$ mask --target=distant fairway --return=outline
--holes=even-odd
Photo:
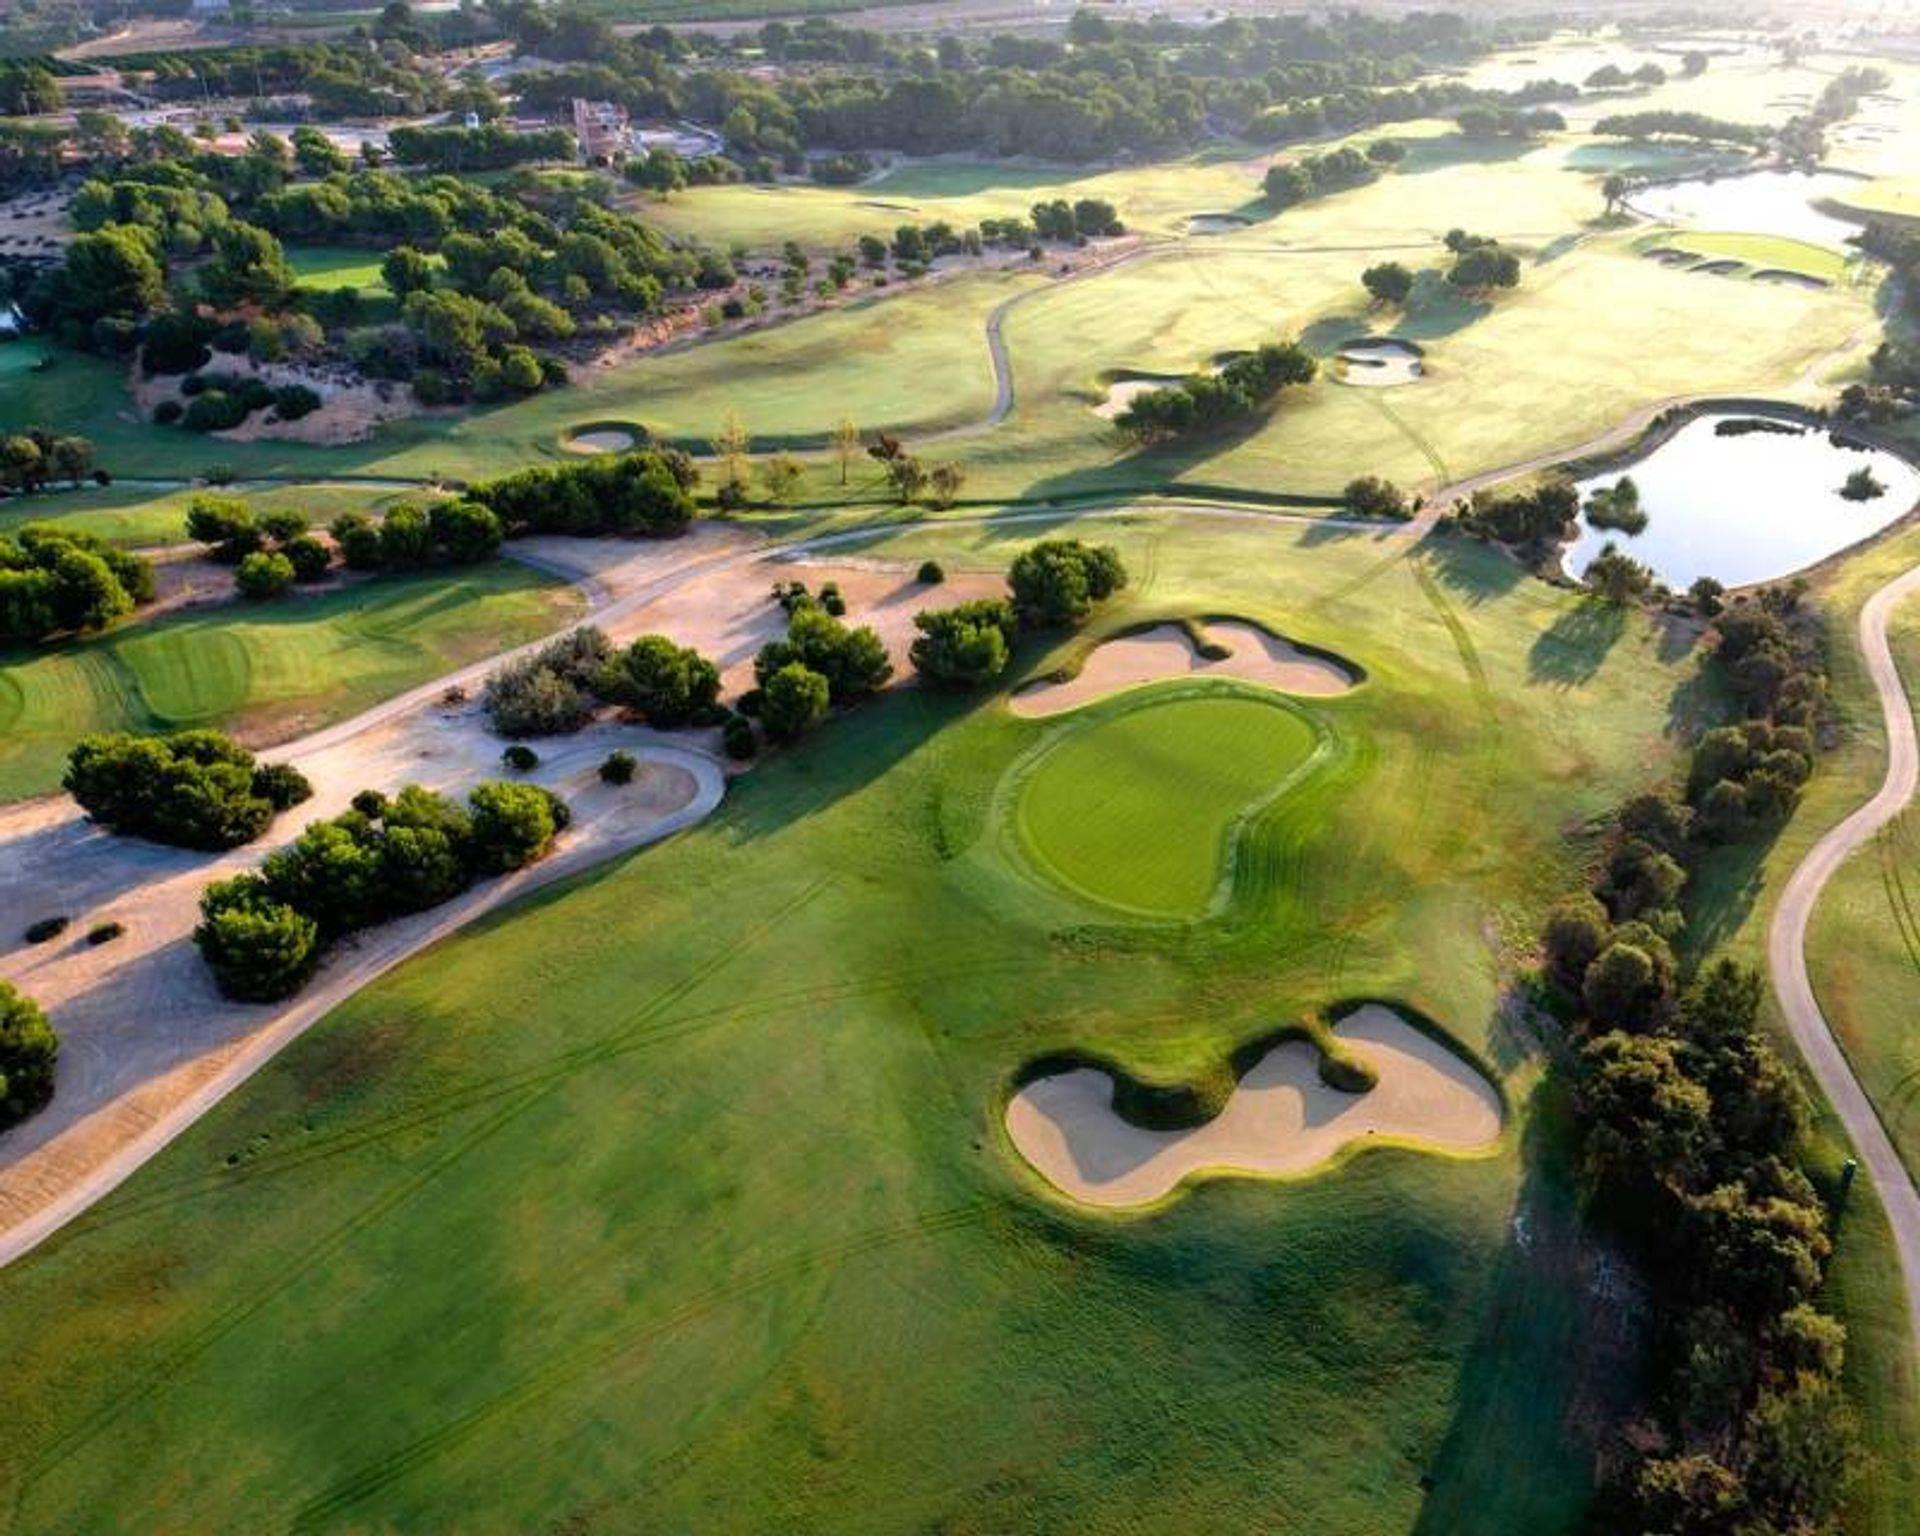
[[[127,625],[99,637],[47,649],[0,651],[0,800],[56,789],[66,753],[80,735],[105,730],[161,731],[192,726],[220,726],[257,741],[277,739],[341,718],[467,662],[557,628],[579,607],[575,593],[518,565],[503,561],[457,572],[398,576],[261,606],[231,606]]]
[[[1021,788],[1017,815],[1022,838],[1039,864],[1071,888],[1098,901],[1156,916],[1191,917],[1204,913],[1219,885],[1237,823],[1271,797],[1313,755],[1318,733],[1304,716],[1279,703],[1203,685],[1174,698],[1142,702],[1070,731],[1060,745],[1048,751]]]

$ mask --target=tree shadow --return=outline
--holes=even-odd
[[[1526,579],[1527,571],[1504,549],[1467,536],[1434,532],[1428,534],[1418,548],[1439,582],[1452,594],[1474,607],[1509,594]]]
[[[1683,961],[1710,955],[1742,929],[1765,888],[1764,871],[1766,860],[1776,837],[1770,835],[1713,849],[1695,868],[1687,890],[1688,921],[1681,948]]]
[[[1472,139],[1461,133],[1404,141],[1409,152],[1395,174],[1416,175],[1458,168],[1465,164],[1507,164],[1524,157],[1540,147],[1537,143],[1521,139]]]
[[[1528,675],[1530,683],[1573,688],[1592,679],[1627,628],[1627,608],[1589,597],[1563,612],[1537,639],[1529,652]]]
[[[1519,1153],[1523,1173],[1504,1245],[1496,1259],[1485,1315],[1461,1365],[1453,1395],[1456,1411],[1420,1485],[1426,1493],[1412,1536],[1452,1536],[1465,1530],[1578,1530],[1592,1500],[1597,1449],[1630,1408],[1640,1384],[1641,1336],[1630,1300],[1612,1304],[1593,1296],[1598,1258],[1583,1232],[1570,1154],[1570,1124],[1563,1094],[1550,1079],[1532,1093]]]
[[[1301,345],[1323,358],[1345,344],[1370,333],[1372,320],[1367,313],[1330,315],[1316,320],[1299,333],[1298,339]]]
[[[1432,269],[1416,273],[1413,290],[1405,310],[1387,334],[1400,339],[1423,342],[1455,335],[1493,312],[1491,300],[1473,298],[1447,282],[1443,274]]]

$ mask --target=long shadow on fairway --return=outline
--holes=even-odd
[[[1455,1392],[1456,1413],[1421,1484],[1428,1491],[1412,1536],[1452,1536],[1461,1532],[1569,1533],[1580,1528],[1592,1499],[1595,1447],[1633,1400],[1640,1352],[1631,1312],[1593,1296],[1598,1258],[1583,1240],[1568,1146],[1570,1120],[1558,1090],[1545,1084],[1533,1094],[1520,1153],[1524,1171],[1505,1247],[1499,1256],[1484,1318],[1461,1367]]]
[[[1419,552],[1426,557],[1435,575],[1448,592],[1475,607],[1507,596],[1526,579],[1528,573],[1518,562],[1501,549],[1472,538],[1434,532],[1423,539]]]
[[[1528,655],[1528,678],[1531,683],[1548,686],[1571,687],[1583,684],[1596,675],[1614,646],[1624,634],[1628,623],[1626,607],[1589,598],[1563,613],[1535,642]]]

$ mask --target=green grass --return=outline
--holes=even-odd
[[[386,297],[389,293],[380,273],[386,252],[382,250],[346,247],[290,245],[286,249],[286,256],[301,285],[329,292],[344,287],[353,288],[366,297]]]
[[[531,901],[406,965],[304,1038],[76,1226],[0,1276],[0,1410],[10,1427],[0,1495],[17,1532],[247,1527],[266,1509],[295,1529],[628,1530],[1226,1530],[1572,1532],[1588,1503],[1588,1463],[1576,1427],[1601,1319],[1567,1299],[1552,1246],[1515,1247],[1511,1214],[1566,1209],[1572,1198],[1526,1105],[1538,1063],[1501,1022],[1499,933],[1521,942],[1576,873],[1562,833],[1660,770],[1694,664],[1635,618],[1609,625],[1480,548],[1443,542],[1418,558],[1366,536],[1144,516],[1057,528],[1117,543],[1135,580],[1089,635],[1024,652],[1010,685],[1053,669],[1076,646],[1166,611],[1232,612],[1354,656],[1370,685],[1317,706],[1352,748],[1313,779],[1312,815],[1275,810],[1248,823],[1230,905],[1205,925],[1106,924],[1007,856],[1007,774],[1069,722],[1020,721],[998,703],[908,690],[851,714],[740,782],[709,825]],[[1096,1048],[1141,1077],[1193,1079],[1274,1025],[1352,995],[1399,997],[1438,1019],[1507,1082],[1523,1127],[1489,1160],[1445,1165],[1386,1151],[1313,1181],[1204,1186],[1146,1221],[1068,1212],[1039,1190],[1003,1138],[998,1112],[1014,1072],[1041,1051]],[[998,567],[1040,529],[918,531],[878,551]]]
[[[88,640],[35,650],[0,651],[0,798],[18,798],[56,789],[67,751],[82,734],[108,730],[160,731],[191,726],[217,726],[261,744],[303,734],[466,663],[557,628],[579,609],[571,590],[504,560],[450,574],[395,576],[262,606],[235,606],[137,622]]]
[[[1214,688],[1169,698],[1161,688],[1147,701],[1131,696],[1122,708],[1066,728],[1057,744],[1047,746],[1020,788],[1017,816],[1024,843],[1040,866],[1071,890],[1114,906],[1157,917],[1201,916],[1222,886],[1243,822],[1283,792],[1313,756],[1320,737],[1309,718],[1280,702]]]
[[[1848,258],[1842,253],[1814,243],[1786,237],[1752,234],[1684,231],[1662,239],[1661,243],[1708,260],[1734,259],[1756,270],[1775,270],[1795,273],[1829,283],[1839,283],[1846,273]]]
[[[0,502],[0,535],[8,534],[29,523],[48,523],[101,537],[126,548],[150,548],[186,542],[185,522],[189,503],[199,494],[237,494],[260,514],[291,510],[304,514],[310,526],[324,526],[346,510],[380,511],[397,500],[422,500],[422,493],[400,493],[350,485],[289,485],[285,486],[248,486],[237,492],[203,489],[159,490],[130,486],[86,487]]]

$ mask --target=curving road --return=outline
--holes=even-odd
[[[1846,860],[1907,806],[1920,782],[1920,757],[1911,707],[1890,648],[1887,625],[1894,608],[1920,588],[1919,566],[1874,593],[1861,612],[1857,637],[1884,716],[1888,746],[1887,775],[1875,795],[1817,841],[1787,881],[1767,932],[1767,958],[1774,991],[1796,1044],[1845,1129],[1887,1215],[1903,1271],[1910,1322],[1916,1343],[1920,1345],[1920,1194],[1820,1008],[1811,986],[1806,959],[1806,940],[1811,917],[1826,884]]]

